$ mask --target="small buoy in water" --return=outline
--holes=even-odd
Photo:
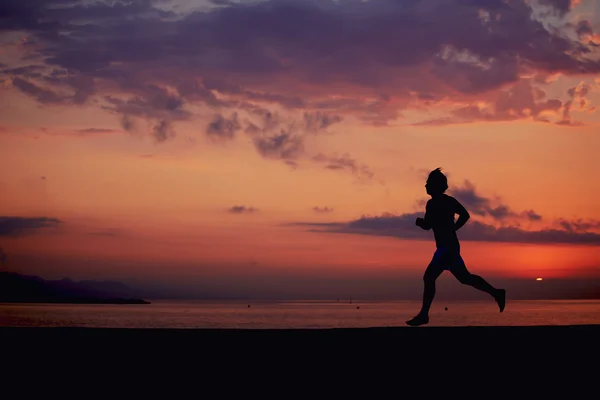
[[[246,307],[250,308],[252,306],[249,305]]]
[[[361,307],[358,306],[355,308],[359,309]]]
[[[445,307],[445,311],[448,311],[448,307]]]

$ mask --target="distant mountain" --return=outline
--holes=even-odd
[[[129,288],[120,282],[104,281],[84,281],[76,282],[70,279],[52,280],[46,280],[36,276],[30,276],[9,272],[0,272],[0,302],[31,303],[69,303],[92,304],[150,304],[149,302],[135,297]]]

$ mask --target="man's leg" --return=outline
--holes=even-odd
[[[463,284],[471,286],[492,296],[498,304],[501,313],[504,310],[506,293],[504,289],[496,289],[483,278],[482,277],[469,272],[461,256],[459,254],[456,260],[452,264],[450,270],[453,275]]]
[[[408,325],[415,326],[426,324],[430,321],[428,315],[436,291],[435,282],[444,270],[443,265],[440,258],[439,258],[434,255],[424,274],[423,278],[424,286],[421,312],[412,319],[406,322]]]

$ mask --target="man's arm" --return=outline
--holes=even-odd
[[[463,205],[455,199],[455,213],[459,215],[459,217],[455,223],[454,227],[456,231],[460,229],[469,220],[470,216],[470,215]]]
[[[430,207],[430,205],[429,200],[426,205],[426,210],[424,218],[417,218],[417,223],[416,221],[417,226],[418,226],[425,230],[429,230],[433,228],[432,227],[431,221],[429,216],[428,218],[428,211]]]

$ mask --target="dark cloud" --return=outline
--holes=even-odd
[[[303,118],[303,127],[307,132],[312,133],[320,133],[324,131],[329,127],[334,124],[341,122],[344,119],[338,115],[334,115],[318,112],[318,111],[314,113],[304,113]]]
[[[163,142],[175,136],[175,132],[172,127],[171,122],[167,120],[160,120],[154,125],[153,130],[153,136],[158,143]]]
[[[12,86],[24,93],[36,99],[39,103],[47,105],[80,105],[85,103],[96,91],[94,80],[90,77],[82,75],[72,75],[67,72],[54,69],[50,69],[41,65],[30,65],[28,66],[8,69],[4,70],[1,74],[11,79]]]
[[[110,133],[114,133],[115,131],[114,129],[98,128],[88,128],[86,129],[81,129],[77,130],[78,133],[87,134],[97,134]]]
[[[4,65],[0,65],[0,68],[5,68],[1,73],[9,75],[19,76],[23,78],[37,79],[43,77],[43,73],[46,69],[46,67],[39,65],[29,65],[21,67],[11,68],[6,68],[8,66]]]
[[[121,114],[120,121],[121,126],[125,131],[132,132],[138,131],[140,127],[147,124],[141,124],[140,120],[144,121],[150,124],[149,135],[153,137],[158,143],[164,142],[176,136],[175,125],[176,121],[182,121],[189,120],[192,114],[183,109],[184,102],[182,98],[172,94],[168,93],[166,89],[153,86],[148,86],[141,91],[145,93],[126,100],[107,96],[104,99],[108,106],[102,106],[106,109],[116,113]]]
[[[413,126],[438,126],[454,124],[458,123],[458,122],[455,118],[449,117],[441,117],[439,118],[429,119],[422,121],[417,122],[410,124]],[[461,123],[465,123],[465,121],[461,121]]]
[[[472,214],[484,217],[490,217],[496,221],[517,220],[538,221],[542,220],[542,216],[537,213],[533,210],[527,210],[519,212],[514,210],[502,201],[500,197],[491,198],[480,195],[473,184],[469,181],[465,180],[462,186],[453,186],[448,190],[448,194],[456,198]]]
[[[59,39],[58,32],[61,28],[73,27],[73,23],[83,21],[88,22],[80,27],[81,31],[90,31],[89,22],[104,22],[108,24],[134,17],[169,17],[175,15],[171,12],[159,10],[153,6],[164,2],[164,0],[120,0],[85,2],[74,0],[29,0],[25,2],[18,0],[3,0],[0,6],[0,13],[3,17],[0,21],[0,30],[24,30],[34,32],[45,38]]]
[[[254,144],[256,149],[263,157],[268,158],[281,159],[285,160],[290,159],[294,159],[301,155],[304,151],[303,140],[301,136],[288,132],[280,132],[282,133],[263,136],[258,136],[253,139]]]
[[[304,138],[307,133],[305,129],[297,128],[295,120],[287,121],[278,114],[266,110],[256,109],[253,112],[254,116],[259,121],[250,122],[244,131],[251,136],[256,149],[263,157],[268,158],[287,160],[292,160],[296,159],[304,153]]]
[[[558,99],[546,99],[546,92],[535,85],[532,78],[519,82],[507,90],[501,91],[486,99],[487,105],[468,105],[456,108],[451,112],[451,116],[422,121],[411,124],[416,126],[443,125],[484,121],[508,121],[524,119],[532,119],[535,121],[552,122],[544,115],[548,114],[560,117],[559,113],[562,108],[562,118],[555,119],[554,123],[564,125],[565,120],[571,122],[569,112],[571,101],[564,103]]]
[[[203,79],[201,83],[195,82],[192,84],[193,90],[188,88],[180,87],[180,93],[186,93],[187,96],[194,95],[197,99],[201,99],[214,106],[221,107],[228,107],[237,106],[243,108],[252,108],[254,103],[277,103],[289,109],[298,109],[308,106],[301,98],[294,96],[287,96],[275,93],[254,91],[231,82],[222,78],[211,77]],[[218,99],[213,92],[228,95],[231,100],[226,100]]]
[[[319,153],[312,158],[316,162],[324,164],[324,168],[331,170],[338,170],[347,171],[359,178],[369,180],[375,177],[370,167],[364,164],[360,164],[348,154],[336,155],[338,154],[330,155],[326,155]]]
[[[50,90],[40,87],[35,84],[21,78],[13,78],[12,85],[17,88],[24,93],[33,97],[39,102],[43,104],[54,103],[62,103],[65,99],[64,97]]]
[[[63,222],[60,220],[55,218],[43,217],[27,217],[5,216],[0,216],[0,236],[17,236],[34,232],[40,229],[57,227]]]
[[[580,110],[585,110],[589,109],[587,97],[591,89],[591,85],[586,83],[582,83],[577,86],[568,89],[567,92],[570,98],[565,104],[563,108],[562,115],[562,119],[557,123],[561,125],[574,126],[578,126],[582,124],[578,121],[573,121],[571,115],[571,111],[575,106]]]
[[[191,113],[184,109],[184,99],[177,94],[171,92],[166,88],[151,84],[147,84],[128,88],[134,95],[128,99],[124,99],[106,95],[103,99],[107,105],[103,108],[122,115],[121,125],[127,130],[131,130],[131,122],[133,118],[143,118],[154,122],[154,127],[157,124],[170,125],[171,121],[180,121],[190,119]],[[156,130],[152,133],[156,136]]]
[[[318,111],[314,112],[304,112],[300,118],[287,116],[259,107],[254,107],[244,111],[248,116],[242,119],[234,112],[229,118],[218,113],[207,126],[206,133],[211,139],[228,140],[234,139],[237,133],[242,131],[251,138],[255,148],[263,158],[281,160],[295,168],[298,167],[297,159],[305,156],[305,140],[310,135],[321,135],[330,133],[326,130],[333,125],[344,120],[341,116]],[[356,175],[360,173],[372,175],[366,166],[357,166],[355,161],[346,156],[339,158],[327,158],[319,153],[311,159],[317,162],[329,162],[329,169],[345,169]]]
[[[126,115],[123,115],[120,121],[120,123],[124,130],[128,131],[132,131],[136,129],[136,125],[133,119],[129,116],[125,114]]]
[[[563,16],[571,10],[572,2],[572,0],[538,0],[540,4],[548,6],[552,8],[558,15]]]
[[[568,221],[570,220],[560,219],[559,222],[560,226],[567,231],[572,233],[575,232],[584,232],[588,230],[595,230],[600,229],[600,221],[594,220],[587,220],[579,219]]]
[[[524,75],[559,73],[594,76],[600,72],[600,62],[594,56],[598,50],[586,41],[570,39],[563,28],[545,25],[535,18],[534,3],[522,1],[438,0],[406,1],[372,0],[366,2],[354,0],[341,1],[271,0],[249,3],[220,2],[209,11],[198,11],[182,14],[166,10],[170,4],[164,1],[136,0],[103,2],[4,0],[0,8],[0,30],[27,34],[27,59],[43,66],[0,72],[11,77],[16,88],[46,104],[84,104],[97,95],[104,99],[107,109],[123,116],[151,119],[155,124],[192,118],[187,103],[202,104],[222,112],[224,108],[240,109],[258,103],[277,103],[287,109],[300,109],[352,114],[367,123],[380,125],[397,118],[399,110],[411,106],[416,98],[419,105],[435,105],[437,101],[470,101],[519,82]],[[552,98],[509,108],[497,98],[493,113],[468,107],[458,111],[450,118],[503,120],[514,118],[513,114],[535,115],[561,106]],[[571,9],[571,2],[564,0],[539,0],[562,16]],[[573,21],[581,38],[589,34],[589,23]],[[271,138],[260,140],[260,149],[280,135],[280,131]]]
[[[459,239],[465,241],[499,242],[520,243],[564,243],[577,244],[600,245],[600,234],[594,232],[547,228],[539,230],[525,230],[518,226],[498,227],[474,220],[470,220],[458,233]],[[305,227],[311,231],[320,232],[339,233],[397,237],[401,239],[418,240],[432,240],[432,233],[421,229],[415,226],[416,217],[422,217],[423,213],[410,213],[398,215],[385,213],[379,216],[364,216],[358,219],[345,223],[294,223],[290,225]]]
[[[520,215],[522,215],[526,218],[531,221],[538,221],[542,220],[542,216],[538,214],[533,210],[526,210]]]
[[[493,199],[479,194],[472,183],[465,179],[464,185],[460,187],[454,187],[448,193],[456,198],[471,213],[472,218],[458,233],[460,240],[474,241],[524,243],[564,243],[600,245],[600,221],[577,219],[573,220],[559,219],[553,225],[537,230],[524,229],[522,223],[540,223],[543,219],[541,215],[530,209],[518,212],[502,202],[500,197]],[[432,240],[432,234],[415,226],[416,217],[423,217],[423,212],[398,214],[386,213],[376,216],[366,216],[347,222],[297,222],[288,225],[305,227],[311,231],[397,237],[401,239],[418,240]],[[428,170],[418,169],[419,174],[423,174]],[[426,201],[421,201],[419,206],[424,207]],[[481,220],[488,217],[489,223]]]
[[[335,210],[333,208],[327,207],[323,207],[315,206],[314,208],[313,206],[313,211],[317,213],[331,213]]]
[[[222,139],[229,140],[234,138],[236,133],[242,128],[238,120],[237,112],[232,115],[229,119],[219,114],[216,115],[213,119],[208,125],[206,129],[206,134],[210,137],[214,139]]]
[[[268,158],[279,158],[286,159],[298,157],[303,151],[303,143],[306,136],[310,134],[325,134],[330,126],[343,120],[341,116],[320,112],[304,112],[300,119],[293,116],[284,116],[278,113],[256,106],[245,110],[247,117],[242,120],[235,111],[230,117],[219,114],[215,115],[206,128],[206,133],[209,137],[227,140],[234,139],[238,132],[243,131],[251,137],[259,153]]]
[[[584,39],[589,36],[593,35],[594,32],[591,23],[587,20],[583,20],[578,22],[575,26],[575,30],[578,35],[580,39]]]
[[[250,137],[255,148],[260,155],[265,158],[283,161],[294,169],[299,167],[298,159],[305,158],[315,163],[324,164],[326,169],[346,171],[360,179],[372,179],[375,175],[367,165],[361,164],[347,154],[327,156],[321,153],[308,157],[305,153],[305,140],[310,135],[323,135],[329,133],[327,129],[344,119],[340,116],[319,111],[313,112],[304,112],[300,118],[291,117],[259,107],[253,107],[245,111],[248,117],[243,118],[234,112],[229,118],[218,113],[206,127],[206,135],[212,139],[221,140],[232,140],[239,132],[243,132]]]
[[[254,213],[258,211],[259,210],[253,207],[242,206],[244,205],[240,206],[233,206],[227,210],[230,213],[238,214],[249,213]]]
[[[284,163],[289,166],[294,170],[295,170],[299,167],[299,163],[295,161],[291,160],[284,160]]]

